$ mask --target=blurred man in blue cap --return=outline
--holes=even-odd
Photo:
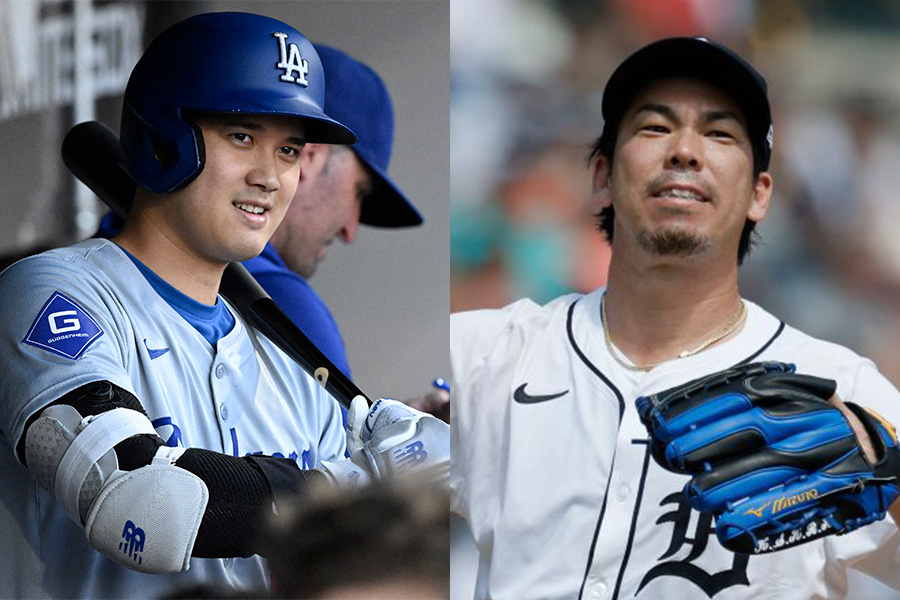
[[[394,135],[394,116],[391,100],[385,84],[373,69],[335,48],[315,43],[326,73],[325,102],[326,108],[356,133],[360,140],[353,146],[309,143],[304,147],[299,185],[287,214],[261,255],[243,263],[282,309],[348,378],[351,373],[342,336],[328,307],[307,281],[326,255],[328,246],[336,239],[346,244],[353,244],[359,224],[385,228],[400,228],[422,225],[423,218],[415,207],[388,175]],[[449,388],[444,380],[436,378],[429,393],[405,401],[412,406],[449,421]]]
[[[354,241],[359,224],[389,228],[416,226],[423,222],[422,216],[387,175],[393,141],[394,123],[392,104],[384,83],[374,70],[337,49],[316,44],[326,74],[325,99],[327,110],[356,133],[360,140],[353,146],[307,144],[303,152],[300,182],[292,203],[282,223],[261,255],[243,263],[283,310],[344,374],[351,375],[342,338],[331,314],[324,302],[307,282],[326,255],[328,245],[336,238],[348,245]]]

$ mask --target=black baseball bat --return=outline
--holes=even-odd
[[[350,379],[332,363],[316,345],[303,333],[264,290],[242,264],[232,262],[225,268],[219,292],[235,307],[245,320],[275,343],[344,406],[348,408],[352,399],[358,395],[371,402]],[[118,136],[101,122],[91,121],[76,125],[65,136],[62,147],[62,155],[64,162],[71,172],[122,218],[126,217],[134,197],[135,184],[122,168]]]

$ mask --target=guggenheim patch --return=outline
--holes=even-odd
[[[23,342],[44,349],[73,360],[78,359],[91,344],[104,333],[95,320],[73,300],[57,291],[51,297],[43,307],[31,327]]]

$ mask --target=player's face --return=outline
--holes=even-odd
[[[325,258],[328,247],[336,238],[348,245],[354,241],[359,223],[361,203],[371,189],[371,178],[355,153],[347,147],[310,144],[304,149],[299,184],[292,205],[272,240],[273,244],[289,268],[307,278],[313,275],[319,263]]]
[[[656,257],[702,255],[714,252],[733,261],[745,220],[761,221],[765,215],[771,190],[771,179],[766,172],[753,178],[753,153],[741,110],[731,98],[713,86],[697,80],[674,78],[653,82],[637,95],[620,126],[612,168],[606,179],[610,199],[616,211],[614,247],[629,245]]]
[[[303,148],[304,130],[301,122],[295,118],[279,116],[234,114],[199,115],[195,121],[202,131],[205,148],[205,167],[193,182],[167,199],[166,219],[181,243],[203,259],[213,262],[243,261],[259,254],[281,221],[296,190],[300,167],[300,154]]]

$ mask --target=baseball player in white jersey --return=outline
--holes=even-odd
[[[282,351],[246,323],[217,293],[224,266],[258,255],[284,215],[299,179],[299,155],[305,142],[352,144],[353,132],[323,113],[323,72],[314,48],[299,31],[274,19],[243,13],[214,13],[193,17],[166,30],[153,42],[132,73],[125,98],[121,131],[124,167],[139,186],[124,231],[112,240],[90,240],[22,260],[0,274],[0,333],[5,371],[0,385],[0,531],[0,597],[95,598],[156,597],[201,581],[238,589],[266,589],[268,578],[260,552],[262,521],[285,493],[296,497],[313,484],[353,485],[384,473],[403,450],[387,447],[421,440],[425,420],[435,432],[424,444],[449,453],[447,425],[389,400],[378,400],[370,410],[352,406],[345,434],[340,406]]]
[[[772,140],[770,115],[764,80],[749,64],[728,49],[702,38],[673,38],[649,45],[628,58],[609,79],[603,99],[605,126],[593,156],[593,180],[600,224],[614,248],[607,287],[585,295],[566,295],[542,307],[524,299],[502,309],[457,313],[450,318],[453,387],[451,484],[454,509],[467,520],[481,555],[475,597],[501,599],[625,599],[835,599],[847,597],[847,568],[860,569],[900,591],[900,534],[891,516],[841,536],[831,535],[774,553],[753,555],[731,552],[720,544],[712,513],[693,510],[684,492],[689,477],[663,469],[651,456],[651,440],[635,406],[635,400],[738,365],[768,360],[795,363],[797,372],[836,380],[838,398],[877,410],[887,422],[900,423],[900,395],[868,359],[795,330],[738,294],[737,268],[747,251],[752,228],[765,216],[773,181],[767,172]],[[867,443],[866,433],[853,429],[861,444]]]

